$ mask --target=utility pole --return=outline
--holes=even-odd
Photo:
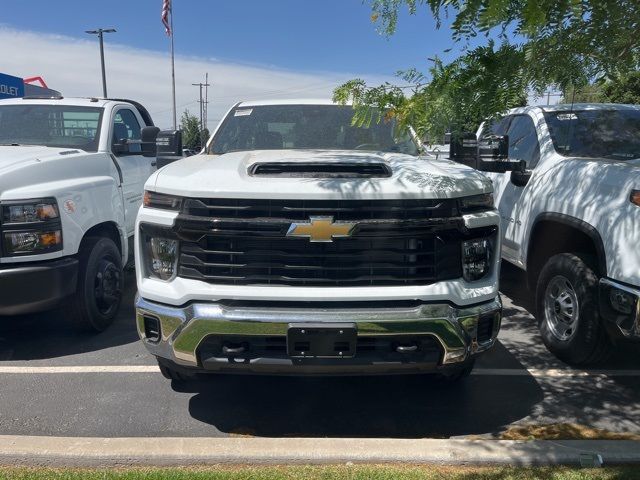
[[[199,102],[200,124],[200,140],[201,148],[205,143],[203,140],[203,134],[205,126],[205,119],[204,117],[206,110],[205,104],[206,106],[205,100],[203,100],[203,87],[208,87],[209,85],[207,80],[205,80],[205,83],[199,82],[201,83],[194,83],[191,85],[199,87],[199,99],[198,104]],[[208,73],[207,76],[208,79]]]
[[[103,90],[103,97],[107,99],[106,73],[105,68],[104,52],[103,39],[103,33],[114,33],[117,31],[113,28],[109,29],[104,29],[100,28],[95,30],[90,30],[84,31],[88,34],[97,35],[99,39],[100,54],[101,64],[102,80]]]

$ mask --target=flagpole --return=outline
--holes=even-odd
[[[170,14],[171,46],[171,56],[172,90],[173,116],[173,129],[177,130],[176,100],[175,81],[175,74],[174,51],[174,39],[173,16],[173,1],[170,5]]]

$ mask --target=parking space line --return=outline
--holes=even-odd
[[[574,377],[633,377],[640,376],[640,370],[584,370],[562,369],[495,369],[488,368],[484,369],[480,368],[473,371],[471,375],[498,376],[522,376],[545,377],[563,378]]]
[[[99,373],[159,373],[159,368],[155,365],[99,365],[95,366],[0,366],[0,374],[76,374]],[[506,369],[476,368],[471,375],[478,376],[526,376],[560,378],[583,377],[640,377],[640,370],[593,370],[551,369]]]
[[[40,367],[36,366],[0,366],[0,374],[62,374],[89,373],[156,373],[160,371],[157,365],[124,365],[120,366],[114,365],[103,365],[101,366],[44,366]]]

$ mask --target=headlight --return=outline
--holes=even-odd
[[[4,245],[7,253],[11,255],[22,254],[37,254],[46,253],[62,249],[62,234],[61,230],[43,232],[39,231],[30,231],[12,232],[4,233]]]
[[[146,271],[147,275],[163,280],[171,280],[175,275],[177,267],[178,253],[178,240],[161,236],[155,233],[151,234],[145,233],[144,236],[143,253],[146,265]]]
[[[488,239],[478,239],[474,240],[463,241],[462,248],[463,278],[467,282],[478,280],[487,275],[491,268],[492,252],[492,242]]]
[[[2,220],[4,224],[43,222],[59,218],[58,205],[54,201],[43,203],[27,203],[3,206]]]
[[[2,205],[0,209],[0,238],[2,245],[2,252],[7,255],[30,255],[48,253],[62,250],[63,244],[62,229],[58,206],[56,200],[52,198],[48,199],[17,201]]]
[[[472,213],[474,212],[490,210],[494,208],[494,203],[493,194],[489,193],[487,194],[483,194],[460,198],[459,201],[460,209],[462,213]]]
[[[145,207],[180,211],[182,204],[182,198],[178,197],[145,190],[143,199],[143,203]]]

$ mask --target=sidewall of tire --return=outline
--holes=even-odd
[[[598,277],[583,259],[573,254],[565,253],[551,257],[543,268],[538,279],[536,291],[536,305],[539,329],[544,343],[551,352],[566,363],[578,365],[592,363],[599,360],[600,354],[604,347],[603,342],[607,342],[606,333],[601,323],[598,307]],[[544,302],[547,287],[551,279],[559,275],[566,277],[573,287],[578,300],[579,316],[575,332],[569,340],[563,341],[556,338],[548,327]]]
[[[75,318],[72,319],[76,326],[82,330],[99,332],[105,330],[113,321],[119,309],[122,300],[123,280],[123,269],[120,251],[110,238],[86,238],[79,254],[80,262],[78,276],[78,284],[75,296],[72,314]],[[110,314],[106,315],[99,311],[95,301],[94,290],[94,281],[98,263],[105,255],[109,255],[113,260],[120,273],[121,294],[117,305]]]

